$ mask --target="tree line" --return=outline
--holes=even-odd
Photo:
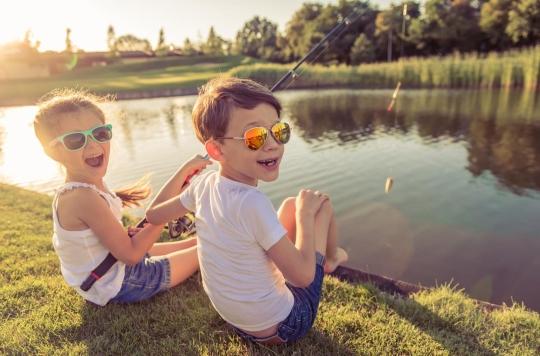
[[[193,41],[186,37],[181,46],[166,42],[164,29],[160,28],[155,47],[149,40],[129,34],[117,36],[113,26],[109,26],[107,33],[107,48],[112,57],[124,51],[141,51],[157,55],[165,55],[171,52],[186,55],[208,54],[213,55],[241,54],[269,61],[284,63],[298,60],[341,20],[354,13],[354,20],[343,34],[334,40],[322,55],[317,58],[317,63],[330,64],[342,63],[353,64],[396,60],[402,57],[442,55],[471,52],[484,53],[534,45],[540,42],[540,0],[429,0],[423,1],[405,0],[380,9],[366,0],[340,0],[335,4],[304,3],[290,18],[283,31],[279,31],[277,24],[264,17],[256,16],[244,23],[233,40],[223,38],[211,27],[206,38]],[[76,48],[71,40],[71,30],[66,28],[65,52],[75,52]]]

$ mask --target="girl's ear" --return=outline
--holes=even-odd
[[[49,146],[43,148],[45,153],[51,158],[56,161],[59,162],[59,153],[56,146],[51,147]]]
[[[222,159],[223,154],[221,148],[221,144],[217,141],[213,139],[209,140],[205,142],[205,147],[207,152],[212,159],[217,161],[221,161]]]

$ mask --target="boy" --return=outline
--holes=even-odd
[[[324,272],[328,273],[347,260],[347,253],[337,246],[337,236],[332,207],[328,196],[317,191],[301,190],[296,198],[287,198],[276,213],[270,201],[257,187],[258,179],[269,182],[278,179],[280,162],[291,133],[288,124],[280,121],[281,105],[267,88],[251,80],[234,78],[218,78],[207,83],[201,90],[193,110],[193,122],[196,133],[211,158],[219,163],[219,171],[210,171],[195,178],[181,194],[149,209],[146,215],[151,224],[163,223],[183,215],[188,211],[195,211],[200,267],[204,288],[217,312],[232,325],[240,336],[251,341],[270,344],[294,341],[305,335],[314,322],[320,297]]]

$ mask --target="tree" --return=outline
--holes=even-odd
[[[483,2],[478,0],[426,0],[424,14],[417,19],[412,21],[410,29],[412,41],[417,44],[417,48],[425,54],[446,54],[456,51],[460,51],[465,52],[475,50],[487,50],[484,44],[485,36],[479,27],[478,22],[480,14],[480,8]]]
[[[115,48],[119,51],[136,51],[151,52],[152,48],[150,43],[147,39],[142,39],[130,34],[129,34],[118,37],[115,42]]]
[[[165,42],[165,37],[164,30],[162,27],[159,32],[159,34],[158,41],[156,46],[155,51],[159,56],[166,55],[168,50],[168,47]]]
[[[298,11],[294,13],[292,19],[287,23],[285,34],[289,45],[285,51],[286,55],[292,59],[298,59],[304,55],[314,46],[341,21],[352,14],[353,21],[348,25],[343,33],[339,33],[327,43],[325,50],[320,52],[317,62],[326,63],[336,62],[349,63],[351,49],[357,37],[364,33],[369,40],[373,37],[374,29],[373,23],[377,12],[371,6],[369,2],[358,0],[340,0],[337,5],[330,4],[326,5],[306,3]]]
[[[277,25],[262,17],[256,16],[245,23],[241,30],[237,32],[235,43],[238,52],[255,58],[272,59],[273,55],[277,50]]]
[[[511,40],[510,36],[506,33],[506,28],[508,25],[508,15],[512,7],[513,0],[490,0],[482,5],[479,25],[486,35],[493,49],[504,49],[509,46]]]
[[[375,48],[372,42],[368,39],[366,35],[360,34],[355,41],[351,49],[350,56],[350,64],[355,65],[362,63],[367,63],[375,61],[376,56],[375,52]]]
[[[116,46],[116,37],[114,27],[110,24],[107,31],[107,45],[109,52],[110,56],[117,56],[118,54],[118,50]]]
[[[182,49],[183,53],[188,56],[196,54],[197,52],[189,38],[186,38],[184,41]]]
[[[222,55],[224,52],[224,48],[226,44],[224,39],[217,35],[215,31],[213,26],[211,26],[209,32],[208,37],[206,41],[203,46],[203,52],[207,54],[214,55]]]
[[[529,45],[537,43],[540,39],[540,0],[517,0],[519,1],[514,1],[513,6],[508,16],[508,24],[506,30],[506,34],[511,38],[514,43],[519,44]]]
[[[65,51],[67,53],[73,53],[74,51],[72,43],[70,36],[71,36],[71,30],[70,28],[66,28],[65,48],[64,52]]]
[[[420,15],[420,6],[418,2],[414,1],[405,1],[399,4],[393,4],[387,9],[378,13],[375,22],[375,32],[377,52],[377,57],[381,59],[390,57],[395,58],[407,55],[408,56],[417,54],[416,46],[408,34],[407,29],[411,20],[417,19]]]

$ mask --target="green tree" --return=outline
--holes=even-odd
[[[389,8],[378,13],[375,22],[375,39],[377,56],[380,60],[388,57],[395,58],[403,56],[409,56],[417,54],[416,45],[411,39],[408,34],[408,28],[411,21],[417,19],[420,15],[420,6],[418,2],[414,1],[405,1],[399,4],[392,4]]]
[[[189,38],[186,38],[184,41],[182,49],[182,51],[185,55],[190,56],[196,54],[197,52],[195,48]]]
[[[117,38],[115,42],[115,46],[118,51],[138,51],[151,52],[152,48],[150,42],[146,39],[142,39],[130,34],[126,34],[128,35],[123,35]]]
[[[323,5],[316,3],[304,3],[293,15],[286,25],[285,33],[285,37],[287,40],[287,46],[285,50],[285,56],[291,59],[298,59],[308,52],[315,42],[312,37],[316,29],[315,21],[322,11]]]
[[[207,54],[214,55],[220,55],[224,54],[224,48],[226,45],[226,41],[222,38],[216,34],[213,26],[211,26],[209,32],[207,39],[203,46],[203,52]]]
[[[116,37],[114,27],[110,24],[107,31],[107,47],[109,51],[109,55],[113,56],[117,56],[118,54],[118,50],[116,46]]]
[[[160,28],[158,40],[155,50],[155,51],[158,56],[162,56],[167,54],[168,50],[168,47],[165,41],[165,37],[164,30],[163,28]]]
[[[508,24],[506,30],[507,35],[511,38],[514,43],[528,45],[534,44],[540,40],[540,0],[518,0],[513,3],[513,6],[508,16]]]
[[[318,4],[304,4],[298,11],[294,13],[292,19],[287,23],[285,34],[289,45],[285,51],[286,55],[292,59],[298,59],[304,55],[336,26],[338,22],[350,16],[354,19],[344,28],[343,32],[335,34],[326,45],[325,49],[315,56],[317,62],[324,63],[340,62],[349,63],[351,49],[357,37],[361,34],[365,34],[369,40],[373,37],[374,29],[374,20],[377,13],[367,1],[353,0],[340,0],[337,5],[329,4],[325,6]]]
[[[350,64],[355,65],[362,63],[367,63],[375,61],[376,56],[375,52],[375,48],[372,42],[368,39],[366,35],[362,34],[358,36],[353,45],[350,52]]]
[[[256,16],[245,23],[241,30],[236,34],[235,45],[238,52],[255,58],[272,59],[274,52],[278,51],[277,44],[277,25],[262,17]]]
[[[506,48],[511,44],[511,39],[506,32],[506,29],[508,25],[508,15],[512,7],[514,0],[489,0],[488,2],[484,3],[481,9],[481,13],[479,23],[481,29],[485,33],[492,48],[501,50]]]
[[[70,28],[66,28],[65,47],[64,52],[68,53],[72,53],[74,52],[73,45],[71,39],[71,30]]]
[[[424,54],[446,54],[455,51],[459,51],[466,52],[474,50],[487,50],[484,44],[485,36],[480,29],[478,22],[480,15],[480,8],[484,1],[476,0],[426,0],[424,14],[417,19],[412,21],[410,29],[411,36],[411,40],[417,44],[417,48]]]

